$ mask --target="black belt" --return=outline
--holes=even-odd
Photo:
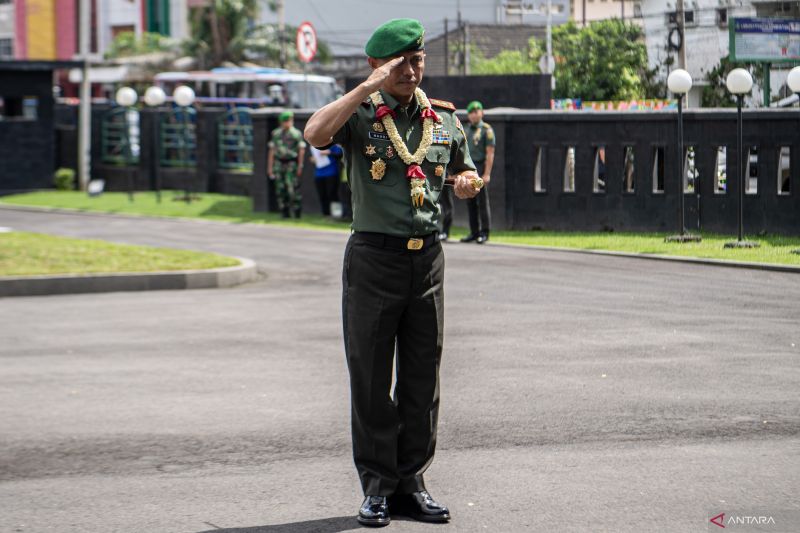
[[[368,232],[357,232],[352,233],[361,240],[377,247],[404,250],[421,251],[426,249],[438,242],[438,231],[424,236],[407,238],[405,237],[398,237],[380,233]]]
[[[295,162],[297,161],[297,157],[293,157],[295,158],[278,158],[279,161],[284,163],[291,162]]]

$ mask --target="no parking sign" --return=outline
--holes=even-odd
[[[298,28],[296,36],[296,45],[299,58],[304,62],[307,63],[311,62],[317,53],[317,39],[316,32],[313,26],[310,22],[306,21],[301,24]]]

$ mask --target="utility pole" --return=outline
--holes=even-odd
[[[624,22],[625,18],[625,0],[621,0],[621,18]]]
[[[469,75],[470,53],[469,44],[469,26],[466,21],[464,24],[464,48],[465,52],[464,71],[464,76]]]
[[[586,0],[583,0],[582,5],[582,27],[586,27],[587,20],[586,13]]]
[[[281,68],[285,68],[287,60],[286,42],[285,33],[285,23],[284,0],[277,0],[276,5],[278,16],[278,29],[280,50],[279,54],[280,54],[279,60]]]
[[[90,180],[91,164],[91,83],[89,77],[89,54],[91,10],[91,0],[80,0],[79,39],[79,49],[82,62],[82,76],[80,88],[79,126],[78,147],[78,171],[80,190],[85,191]]]
[[[449,40],[448,19],[445,17],[444,22],[444,75],[449,77]]]
[[[547,12],[546,15],[546,44],[547,64],[546,73],[553,75],[552,74],[551,64],[552,52],[552,0],[547,0],[546,7]]]
[[[457,0],[457,27],[459,32],[461,32],[460,38],[460,42],[459,49],[460,47],[459,60],[459,70],[462,76],[466,74],[465,69],[465,65],[466,51],[465,49],[466,43],[462,21],[460,6],[460,0]]]
[[[686,49],[685,21],[684,4],[684,0],[677,0],[677,22],[679,31],[681,38],[681,46],[679,52],[679,68],[687,70]]]

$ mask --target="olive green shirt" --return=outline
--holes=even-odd
[[[467,126],[466,131],[469,147],[469,151],[473,161],[476,163],[481,163],[485,161],[487,147],[494,147],[496,143],[494,131],[490,125],[481,120],[478,124],[474,125],[470,123]]]
[[[268,144],[269,148],[274,150],[275,157],[280,160],[289,160],[298,158],[300,148],[305,148],[306,144],[299,129],[293,126],[286,129],[279,127],[272,131],[270,140]]]
[[[412,206],[409,183],[406,173],[408,167],[398,154],[382,124],[375,116],[376,108],[369,99],[362,103],[339,131],[333,136],[333,142],[342,145],[345,154],[346,170],[352,192],[353,230],[382,233],[400,237],[421,236],[438,231],[440,212],[439,197],[447,175],[475,169],[467,148],[463,127],[452,111],[432,103],[432,107],[443,121],[434,128],[434,141],[421,164],[426,180],[423,206],[418,209]],[[385,104],[397,113],[395,121],[399,133],[411,153],[415,152],[421,141],[422,131],[421,109],[415,98],[405,107],[389,94],[381,91]],[[379,160],[386,164],[382,177],[376,169],[382,166]]]

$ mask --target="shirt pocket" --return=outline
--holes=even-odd
[[[387,159],[382,153],[377,153],[371,156],[366,156],[365,163],[366,167],[365,180],[375,187],[394,187],[400,180],[401,175],[405,176],[404,170],[400,169],[397,163],[398,158]]]
[[[447,171],[447,167],[450,160],[450,146],[432,145],[428,150],[423,165],[423,171],[426,175],[431,189],[438,191],[442,189]]]

